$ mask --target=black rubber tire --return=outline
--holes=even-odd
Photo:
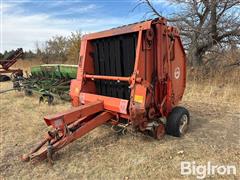
[[[25,89],[24,92],[25,95],[28,96],[32,96],[33,94],[33,92],[31,90],[27,89]]]
[[[10,81],[11,80],[9,76],[5,75],[0,75],[0,82]]]
[[[183,107],[178,106],[174,108],[173,108],[172,112],[169,115],[167,119],[166,128],[167,135],[168,134],[176,137],[180,137],[184,135],[186,133],[181,133],[180,130],[180,125],[182,117],[185,115],[187,116],[187,129],[188,129],[190,121],[190,117],[189,113],[187,109]]]
[[[54,97],[51,95],[50,94],[47,98],[48,105],[53,105]]]

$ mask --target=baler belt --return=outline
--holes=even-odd
[[[131,33],[126,35],[116,36],[100,39],[92,41],[95,50],[93,53],[95,75],[115,76],[126,77],[130,77],[133,72],[135,61],[135,54],[137,37],[137,33]],[[101,80],[96,80],[95,83],[98,95],[101,95],[119,98],[125,99],[129,99],[130,95],[129,84],[125,82],[121,82]]]

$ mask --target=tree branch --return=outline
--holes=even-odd
[[[149,0],[145,0],[147,4],[156,16],[160,17],[164,17],[163,16],[159,14],[161,13],[158,13],[158,12],[153,6],[150,2]]]

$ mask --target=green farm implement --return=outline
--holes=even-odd
[[[13,81],[13,89],[21,91],[24,91],[25,95],[31,96],[34,93],[40,95],[39,102],[47,102],[48,104],[52,104],[54,97],[57,97],[64,100],[70,100],[69,93],[70,86],[71,80],[72,79],[76,78],[77,72],[77,65],[54,64],[43,64],[45,65],[35,66],[31,68],[31,75],[27,74],[27,77],[18,78]]]

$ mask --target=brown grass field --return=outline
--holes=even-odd
[[[28,151],[35,143],[39,141],[48,129],[43,120],[43,115],[59,112],[70,108],[70,103],[66,102],[58,101],[52,107],[45,104],[39,104],[37,96],[27,97],[21,92],[9,92],[4,94],[0,94],[0,112],[1,144],[0,179],[112,179],[196,179],[196,176],[181,176],[180,171],[180,161],[194,161],[198,164],[204,165],[209,161],[218,165],[236,165],[237,169],[237,175],[223,176],[218,175],[207,177],[209,179],[240,179],[240,138],[240,81],[236,81],[235,85],[225,84],[220,86],[212,82],[200,83],[196,81],[188,82],[186,91],[181,105],[185,107],[190,111],[191,119],[190,130],[183,138],[177,138],[166,135],[162,140],[158,141],[139,133],[135,134],[119,135],[112,131],[109,127],[103,126],[97,128],[84,137],[74,142],[57,153],[55,157],[55,164],[51,167],[45,160],[36,164],[20,162],[20,156]],[[0,90],[12,87],[10,82],[0,83]],[[27,70],[27,65],[23,65]]]

